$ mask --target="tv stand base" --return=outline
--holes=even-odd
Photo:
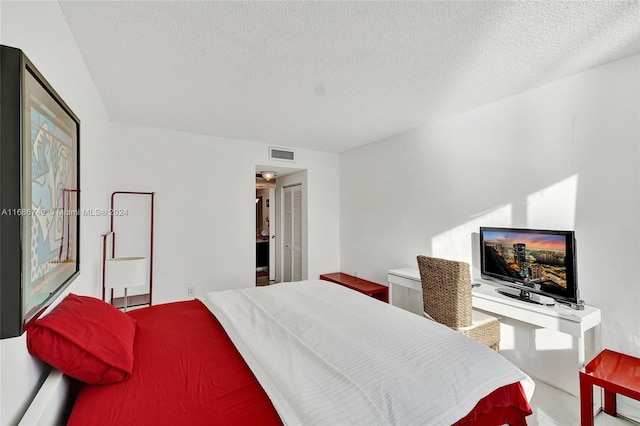
[[[555,306],[555,300],[551,298],[530,293],[524,290],[520,290],[508,288],[497,288],[496,290],[499,294],[515,299],[529,303],[545,306]]]

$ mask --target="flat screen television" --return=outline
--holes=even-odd
[[[522,299],[530,302],[539,303],[540,298],[532,297],[532,293],[549,297],[559,302],[569,304],[578,303],[577,270],[576,265],[576,244],[574,231],[542,230],[506,228],[480,227],[480,254],[482,278],[493,280],[510,287],[520,290],[520,292],[498,291],[508,296]]]

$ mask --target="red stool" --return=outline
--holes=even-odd
[[[581,426],[593,426],[594,422],[593,411],[593,385],[600,386],[604,391],[604,412],[612,416],[616,416],[616,393],[640,401],[640,359],[605,349],[582,369],[579,374],[580,388]]]

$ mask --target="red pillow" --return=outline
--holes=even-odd
[[[120,382],[128,378],[133,369],[133,345],[136,328],[136,321],[114,307],[96,298],[70,294],[47,315],[33,323],[27,330],[27,346],[30,353],[68,375],[89,384],[104,384]]]

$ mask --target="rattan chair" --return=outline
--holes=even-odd
[[[425,315],[432,319],[464,334],[473,339],[490,347],[499,353],[500,329],[500,322],[497,318],[472,309],[472,289],[470,275],[470,268],[468,263],[424,256],[417,256],[423,291],[423,303]]]

